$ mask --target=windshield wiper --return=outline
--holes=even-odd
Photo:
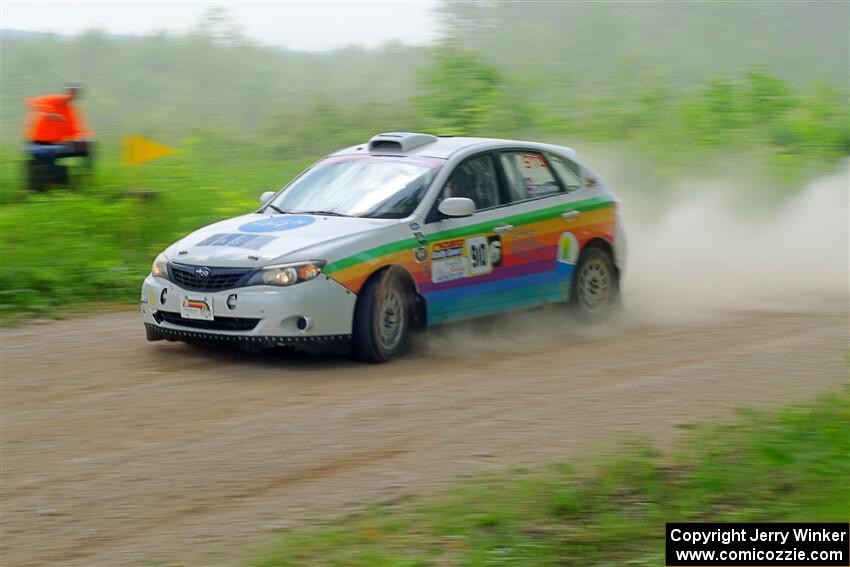
[[[292,211],[293,213],[300,214],[307,214],[316,215],[331,216],[346,217],[350,215],[346,215],[332,211],[316,210],[314,211]]]
[[[272,204],[267,204],[267,207],[272,209],[277,212],[281,214],[289,214],[289,212],[283,210]]]

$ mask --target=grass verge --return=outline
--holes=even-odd
[[[57,189],[45,194],[29,194],[23,190],[23,180],[12,174],[20,174],[22,165],[15,161],[17,153],[0,163],[0,268],[0,322],[6,325],[28,316],[60,318],[86,304],[137,302],[142,282],[155,256],[171,243],[212,222],[250,212],[258,206],[257,196],[264,190],[277,189],[294,176],[305,164],[271,161],[219,150],[205,153],[186,143],[180,154],[134,169],[121,167],[116,156],[107,155],[100,159],[94,181],[75,188]]]
[[[746,412],[731,424],[701,426],[686,433],[678,450],[669,456],[647,447],[631,447],[585,470],[559,464],[539,471],[487,476],[427,499],[374,507],[363,513],[283,533],[275,543],[248,563],[253,567],[279,567],[295,565],[396,566],[459,565],[664,565],[663,528],[667,521],[844,521],[850,520],[850,417],[846,393],[821,398],[815,402],[768,413]]]

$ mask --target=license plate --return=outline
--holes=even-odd
[[[213,312],[213,298],[208,296],[193,296],[185,295],[181,297],[181,317],[187,319],[194,319],[211,321],[214,319]]]

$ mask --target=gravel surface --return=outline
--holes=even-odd
[[[685,425],[732,413],[741,406],[772,406],[810,397],[848,384],[848,308],[846,298],[813,302],[806,309],[767,309],[728,313],[697,324],[623,326],[598,333],[553,333],[542,327],[537,337],[526,321],[518,348],[487,347],[487,338],[464,345],[457,328],[434,333],[429,345],[398,361],[382,365],[363,365],[344,358],[310,357],[277,352],[254,355],[168,343],[145,343],[139,314],[131,312],[28,325],[2,332],[2,504],[0,562],[4,567],[38,565],[237,565],[278,531],[312,518],[346,514],[373,502],[427,493],[476,472],[564,460],[614,447],[618,440],[645,437],[667,445]],[[486,335],[486,328],[466,325],[461,332]]]

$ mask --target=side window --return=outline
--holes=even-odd
[[[440,200],[451,197],[464,197],[472,199],[476,205],[476,211],[500,205],[498,183],[493,157],[489,155],[481,155],[467,160],[460,164],[451,175],[440,196]]]
[[[568,191],[574,191],[582,187],[583,183],[580,176],[578,165],[563,157],[551,154],[547,154],[550,163],[557,174],[565,185]]]
[[[499,156],[509,185],[508,189],[511,201],[514,202],[556,194],[561,192],[561,187],[548,166],[543,154],[539,152],[514,152],[504,152]]]

